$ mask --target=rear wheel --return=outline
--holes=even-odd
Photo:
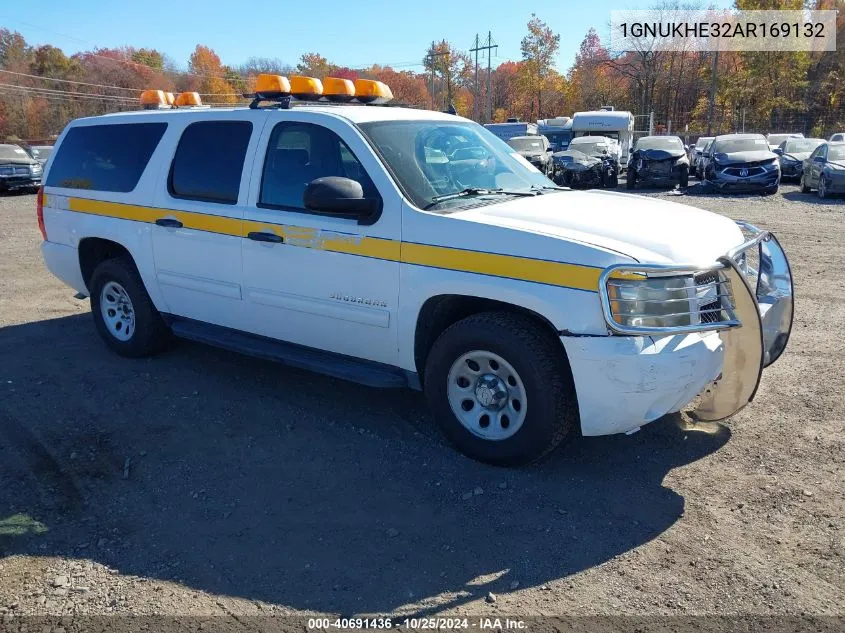
[[[100,335],[111,350],[122,356],[139,357],[151,355],[163,349],[170,340],[170,331],[151,301],[132,259],[125,257],[105,260],[99,264],[93,272],[89,286],[91,308],[96,327]]]
[[[425,394],[435,418],[448,440],[461,452],[475,460],[501,466],[518,466],[538,460],[550,452],[577,428],[578,413],[573,381],[561,342],[530,317],[503,312],[487,312],[468,317],[454,324],[439,336],[429,352],[425,370]]]

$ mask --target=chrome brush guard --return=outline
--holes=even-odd
[[[748,240],[711,264],[707,266],[673,266],[630,264],[613,265],[604,270],[600,278],[600,295],[604,317],[613,334],[662,336],[699,332],[719,331],[725,349],[722,374],[698,396],[692,415],[701,420],[719,420],[733,415],[754,398],[763,369],[776,361],[784,351],[790,337],[794,313],[792,273],[787,257],[776,237],[771,233],[744,222],[736,222]],[[668,327],[649,327],[622,324],[614,319],[607,283],[613,283],[625,274],[655,276],[678,275],[692,275],[695,281],[691,288],[698,289],[699,278],[716,287],[720,303],[704,306],[707,320],[699,316],[697,323]]]

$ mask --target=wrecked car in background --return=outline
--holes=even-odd
[[[571,149],[554,153],[552,157],[553,165],[552,180],[557,184],[573,188],[604,187],[616,187],[618,183],[618,175],[614,158],[610,155],[599,158],[587,155],[580,151]]]
[[[615,139],[601,136],[583,136],[572,139],[567,151],[573,151],[601,161],[607,171],[604,187],[614,187],[618,186],[619,166],[619,144]]]
[[[771,151],[766,137],[761,134],[729,134],[716,136],[705,155],[704,180],[721,192],[760,192],[772,194],[778,191],[781,175],[779,156]]]
[[[779,147],[773,150],[780,157],[779,160],[781,171],[781,181],[788,180],[801,180],[803,171],[803,164],[813,151],[826,141],[821,138],[790,137],[781,143]]]
[[[550,175],[552,170],[551,161],[551,155],[552,149],[547,137],[540,135],[527,135],[514,137],[507,139],[506,143],[516,151],[519,155],[530,163],[545,175]]]
[[[681,187],[687,187],[689,178],[689,159],[685,148],[680,138],[676,136],[646,136],[638,139],[629,158],[626,185],[627,189],[634,189],[637,182],[647,185],[656,186],[673,186],[678,183]]]

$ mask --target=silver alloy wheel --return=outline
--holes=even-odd
[[[453,363],[447,377],[447,396],[453,413],[465,428],[475,435],[486,440],[498,441],[510,438],[522,427],[527,411],[527,400],[525,387],[519,375],[509,363],[498,355],[488,351],[474,350],[464,354]]]
[[[819,178],[818,191],[818,198],[826,198],[826,189],[825,180],[823,176]]]
[[[135,313],[130,297],[124,288],[118,282],[110,281],[103,288],[100,295],[100,309],[102,317],[111,335],[118,340],[127,341],[132,337],[135,331]]]

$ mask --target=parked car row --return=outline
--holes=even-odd
[[[0,144],[0,194],[9,192],[22,191],[35,192],[41,184],[43,172],[43,163],[34,157],[21,146],[14,144]]]

